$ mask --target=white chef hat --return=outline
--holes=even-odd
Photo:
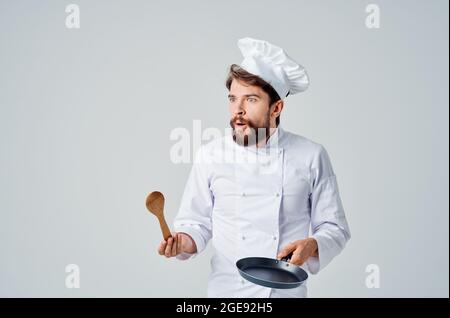
[[[238,45],[244,58],[240,67],[252,74],[260,77],[272,86],[281,98],[284,99],[288,93],[293,94],[304,91],[308,88],[309,83],[309,79],[305,69],[286,54],[283,49],[264,41],[247,37],[239,40]]]

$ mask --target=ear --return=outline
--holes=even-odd
[[[282,100],[280,100],[276,102],[271,106],[272,109],[270,113],[271,118],[275,119],[279,116],[282,111],[284,106],[284,101]]]

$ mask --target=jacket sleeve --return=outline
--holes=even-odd
[[[315,159],[311,170],[312,186],[312,190],[310,194],[311,218],[311,227],[312,237],[316,239],[318,246],[319,257],[310,257],[307,261],[307,267],[312,274],[316,274],[332,261],[332,259],[340,253],[351,236],[340,197],[337,182],[328,154],[324,148],[321,146]]]
[[[201,253],[205,248],[212,235],[212,224],[211,217],[213,206],[213,196],[210,187],[208,172],[209,164],[205,161],[202,149],[200,149],[192,166],[182,198],[179,210],[174,222],[174,227],[176,232],[182,232],[191,236],[197,247],[197,253],[193,254],[184,253],[177,256],[177,258],[183,260]]]

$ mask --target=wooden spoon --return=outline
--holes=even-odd
[[[165,200],[163,194],[160,192],[156,191],[149,194],[146,199],[146,206],[148,210],[158,218],[163,236],[166,241],[171,237],[171,233],[167,224],[164,217],[164,204]]]

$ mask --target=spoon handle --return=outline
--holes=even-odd
[[[164,238],[166,241],[172,236],[169,228],[166,222],[164,217],[159,217],[161,218],[158,218],[160,225],[161,230]]]

